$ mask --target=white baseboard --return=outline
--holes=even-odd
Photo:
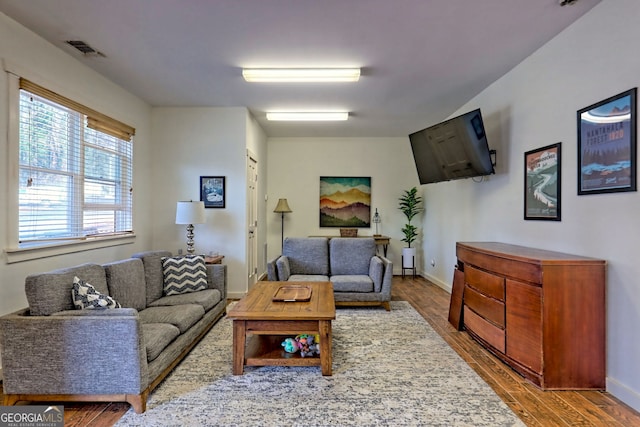
[[[234,299],[238,300],[244,297],[247,294],[244,292],[228,292],[227,295],[227,299],[231,299],[234,300]]]
[[[421,276],[432,282],[441,288],[449,293],[453,292],[452,291],[452,284],[443,281],[433,276],[429,275],[424,272],[421,272]]]
[[[640,394],[627,386],[623,383],[611,377],[606,377],[606,391],[625,403],[637,411],[640,411]]]

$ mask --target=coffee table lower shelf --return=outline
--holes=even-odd
[[[247,338],[247,344],[245,348],[245,366],[321,366],[321,360],[319,356],[305,357],[301,357],[299,353],[292,354],[284,351],[281,344],[285,336],[276,335],[254,335]]]
[[[234,352],[233,375],[242,375],[244,366],[319,366],[323,375],[328,376],[332,375],[332,337],[330,321],[252,321],[234,320]],[[320,338],[320,356],[302,357],[297,353],[293,354],[285,352],[281,344],[285,337],[293,337],[299,334],[318,334]]]

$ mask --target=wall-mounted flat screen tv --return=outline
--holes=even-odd
[[[489,175],[495,173],[492,155],[495,151],[490,150],[488,145],[480,108],[462,115],[458,116],[416,132],[409,135],[411,145],[420,183],[426,184],[465,178]]]

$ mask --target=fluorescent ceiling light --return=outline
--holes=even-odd
[[[360,68],[321,68],[317,69],[307,68],[283,69],[279,68],[265,68],[263,69],[243,69],[242,73],[244,78],[248,82],[343,82],[354,82],[359,80],[360,72]]]
[[[274,121],[344,121],[348,119],[349,113],[345,112],[334,111],[332,112],[267,112],[266,114],[267,120]]]

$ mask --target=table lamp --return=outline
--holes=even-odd
[[[377,208],[376,207],[375,213],[372,219],[372,222],[375,223],[375,231],[376,229],[374,236],[380,236],[379,232],[378,231],[378,226],[381,222],[381,218],[378,212]]]
[[[205,223],[205,219],[204,202],[200,201],[177,201],[176,218],[176,224],[187,224],[187,253],[192,255],[195,251],[194,244],[194,224],[198,224]]]

